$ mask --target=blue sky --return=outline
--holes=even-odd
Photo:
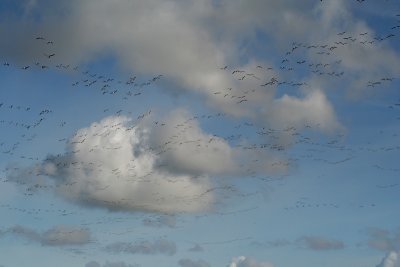
[[[240,267],[286,267],[303,266],[400,267],[399,166],[400,122],[400,53],[399,49],[400,5],[398,1],[268,1],[213,0],[187,1],[75,1],[24,0],[0,2],[0,150],[0,266],[120,267],[155,266],[202,267],[217,266]]]

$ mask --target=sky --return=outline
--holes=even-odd
[[[306,0],[302,1],[286,0],[148,0],[85,0],[0,0],[0,233],[0,267],[24,266],[97,267],[218,267],[400,267],[400,81],[400,2],[396,0]]]

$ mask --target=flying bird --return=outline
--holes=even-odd
[[[53,54],[44,54],[46,57],[50,59],[50,58],[55,56],[55,53],[51,53]]]

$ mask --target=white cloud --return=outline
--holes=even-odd
[[[330,132],[341,127],[335,115],[333,107],[329,102],[324,93],[320,90],[312,90],[311,92],[307,92],[304,98],[295,97],[287,95],[286,94],[279,99],[275,100],[271,108],[266,108],[265,117],[265,121],[270,123],[274,126],[281,129],[288,127],[294,127],[301,129],[307,125],[311,125],[326,132]]]
[[[121,0],[112,2],[101,0],[94,5],[90,2],[73,1],[63,3],[68,11],[59,17],[52,14],[58,14],[58,7],[46,2],[47,6],[42,10],[43,24],[35,25],[55,41],[56,59],[63,61],[72,60],[74,64],[92,59],[100,53],[110,52],[116,55],[123,66],[136,73],[156,75],[161,74],[183,90],[191,92],[199,92],[205,96],[208,103],[229,114],[261,122],[277,121],[280,117],[269,117],[268,113],[258,113],[267,105],[291,107],[297,111],[299,102],[305,102],[293,96],[281,99],[282,105],[273,104],[275,87],[267,91],[259,86],[264,79],[270,80],[271,75],[262,70],[250,68],[253,64],[269,66],[267,62],[255,59],[255,55],[246,55],[245,63],[241,63],[241,44],[248,39],[257,44],[257,38],[253,33],[260,31],[270,35],[275,42],[292,42],[294,37],[306,35],[314,21],[318,16],[309,11],[311,4],[302,5],[288,1],[222,1],[218,6],[212,0],[190,1],[183,4],[176,1],[164,1],[154,0],[145,2]],[[7,51],[8,56],[34,58],[36,52],[42,56],[42,48],[33,40],[27,39],[32,37],[27,28],[24,36],[17,36],[12,32],[6,35],[11,37],[0,51]],[[248,76],[245,83],[241,82],[230,71],[222,71],[218,68],[225,65],[232,65],[247,72],[257,72],[258,79]],[[223,92],[232,87],[230,94],[236,97],[242,96],[244,91],[252,90],[246,94],[245,103],[238,105],[239,99],[228,97],[223,97],[224,93],[214,94],[218,91]],[[289,119],[299,124],[298,120],[316,120],[315,115],[305,112],[302,108],[300,117],[295,116]],[[328,104],[326,110],[320,105],[318,111],[322,111],[324,115],[334,116],[334,112],[325,96],[323,101]],[[314,106],[320,104],[320,98],[308,97],[306,105]],[[329,117],[324,123],[326,127],[334,128],[338,124]],[[30,44],[30,49],[23,49],[26,44]],[[283,123],[288,122],[285,116]],[[311,19],[304,15],[305,11]]]
[[[291,50],[293,41],[297,43],[298,49],[286,57],[294,64],[296,56],[304,58],[308,64],[329,63],[340,60],[339,66],[330,70],[339,73],[344,71],[343,82],[339,88],[344,88],[349,95],[364,96],[368,91],[368,81],[377,81],[385,77],[397,77],[400,73],[400,57],[389,41],[380,41],[373,39],[384,37],[390,33],[390,29],[386,29],[386,35],[378,37],[372,25],[368,25],[362,18],[354,16],[352,12],[352,3],[348,1],[330,1],[301,3],[294,3],[290,1],[264,1],[254,0],[252,1],[226,1],[225,5],[226,11],[222,17],[221,22],[233,36],[234,41],[243,40],[257,42],[254,37],[255,30],[263,32],[286,51],[281,51],[283,57],[284,53]],[[316,78],[324,80],[326,76],[312,75],[309,70],[302,79]],[[325,82],[324,87],[338,90],[336,82],[333,86]],[[318,48],[309,49],[302,47],[312,45]],[[330,54],[317,54],[322,50]],[[324,45],[328,46],[325,50],[320,47]],[[344,31],[344,35],[337,34]],[[269,51],[273,53],[277,51]]]
[[[373,25],[368,25],[367,22],[354,16],[351,11],[351,4],[347,1],[339,0],[341,1],[326,1],[324,5],[315,6],[314,11],[317,15],[320,26],[315,30],[309,42],[315,44],[322,45],[324,44],[333,50],[325,50],[331,54],[321,56],[310,49],[309,58],[314,62],[318,62],[331,63],[335,61],[341,61],[335,71],[344,73],[343,82],[340,87],[345,88],[348,94],[353,97],[362,97],[370,94],[372,87],[367,86],[370,81],[374,82],[378,81],[384,84],[381,79],[397,77],[400,73],[400,59],[399,55],[388,41],[378,39],[386,36],[378,36],[374,29]],[[385,34],[389,32],[389,27]]]
[[[199,126],[196,120],[190,118],[189,114],[183,110],[175,110],[166,120],[166,125],[159,130],[155,130],[150,133],[150,138],[149,142],[156,145],[161,146],[166,143],[168,143],[165,147],[165,151],[158,160],[158,163],[172,173],[190,173],[194,175],[200,175],[205,173],[210,175],[227,173],[235,167],[233,156],[233,151],[224,139],[213,135],[204,133]]]
[[[244,256],[240,256],[232,259],[231,263],[227,266],[230,267],[271,267],[275,266],[271,263],[267,262],[259,262],[252,258]]]
[[[54,178],[57,192],[66,198],[84,205],[102,206],[111,209],[159,211],[160,212],[189,212],[207,209],[213,200],[213,195],[205,193],[212,188],[209,179],[205,176],[195,176],[189,172],[177,174],[173,174],[164,169],[156,167],[161,156],[165,144],[151,143],[150,135],[153,130],[163,130],[148,128],[145,123],[133,126],[131,121],[125,117],[108,117],[97,123],[93,123],[90,127],[79,130],[70,141],[67,151],[63,156],[51,156],[41,166],[42,173]],[[180,162],[174,161],[175,165]]]
[[[221,1],[217,4],[212,0],[187,1],[183,4],[177,1],[165,1],[155,0],[143,2],[137,1],[118,0],[111,3],[105,0],[100,0],[95,3],[78,1],[58,1],[56,5],[50,1],[29,1],[23,6],[40,14],[42,23],[30,21],[31,17],[25,18],[25,21],[6,21],[14,27],[3,27],[2,32],[10,37],[3,45],[1,51],[16,59],[34,61],[43,49],[31,38],[38,32],[43,32],[56,41],[57,59],[71,63],[77,63],[90,60],[102,53],[110,52],[117,55],[122,65],[135,72],[147,74],[163,74],[185,90],[203,92],[213,104],[227,112],[237,115],[254,116],[257,108],[239,107],[220,97],[213,95],[215,91],[231,87],[239,93],[241,85],[232,76],[218,70],[220,66],[231,65],[243,68],[249,62],[255,61],[256,55],[250,54],[246,46],[258,44],[256,32],[266,33],[272,43],[288,49],[293,41],[318,45],[325,43],[333,46],[335,41],[343,40],[336,34],[345,29],[347,35],[359,38],[350,45],[339,45],[332,54],[332,58],[342,59],[342,67],[346,70],[370,79],[372,73],[375,77],[399,74],[400,70],[399,56],[389,45],[377,42],[367,46],[359,43],[363,38],[360,33],[369,32],[368,38],[373,40],[374,32],[366,23],[352,14],[350,5],[347,1],[297,3],[292,1],[255,0],[245,1]],[[317,60],[322,58],[314,53],[308,53],[309,59]],[[262,55],[275,59],[276,51],[267,50],[271,55]]]
[[[376,267],[400,267],[399,252],[391,251],[383,258],[380,264],[376,265]]]
[[[104,207],[113,210],[137,210],[167,213],[204,211],[211,208],[217,197],[215,188],[224,189],[214,177],[218,175],[232,176],[251,175],[286,170],[287,164],[276,164],[277,157],[265,149],[245,149],[241,147],[233,148],[223,138],[205,133],[200,127],[196,119],[187,112],[179,109],[166,116],[157,125],[152,121],[150,112],[141,120],[135,122],[127,117],[119,116],[105,118],[99,122],[92,123],[89,127],[78,130],[74,136],[70,138],[64,154],[50,155],[40,164],[24,169],[12,168],[8,176],[9,180],[26,186],[26,190],[32,192],[42,189],[52,189],[59,195],[73,202],[84,205]],[[166,215],[155,220],[143,221],[146,225],[159,227],[163,225],[173,227],[174,223],[173,218]]]

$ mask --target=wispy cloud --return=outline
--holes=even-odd
[[[59,225],[52,228],[46,231],[41,233],[29,228],[20,225],[16,225],[9,228],[5,233],[21,236],[29,240],[37,242],[45,246],[59,246],[80,245],[84,245],[88,244],[91,240],[91,235],[89,229],[73,226]]]
[[[203,252],[204,250],[204,249],[201,245],[197,244],[196,243],[193,247],[189,248],[189,250],[187,251],[194,252]]]
[[[390,251],[399,251],[400,249],[400,233],[399,231],[391,232],[387,230],[378,228],[370,228],[367,233],[369,237],[369,238],[367,242],[369,247],[383,251],[389,252]]]
[[[103,264],[101,264],[96,261],[92,261],[85,264],[85,267],[140,267],[140,265],[138,264],[129,264],[122,261],[114,262],[107,262]]]
[[[180,259],[178,263],[180,267],[210,267],[211,265],[205,261],[203,260],[199,260],[195,261],[190,259],[186,259]]]
[[[258,247],[276,248],[283,247],[292,246],[298,248],[308,249],[316,251],[337,250],[346,248],[344,242],[336,239],[333,239],[320,236],[302,236],[292,241],[285,239],[278,239],[264,242],[256,241],[251,242],[251,245]]]
[[[141,254],[159,254],[174,255],[177,250],[176,245],[174,242],[164,239],[159,239],[154,241],[140,241],[132,243],[124,242],[118,242],[110,244],[105,247],[105,251],[113,253],[118,253]]]
[[[151,227],[158,227],[156,228],[163,227],[167,227],[174,228],[176,225],[176,216],[172,215],[159,215],[161,216],[146,218],[142,220],[143,224],[143,225]]]
[[[342,241],[334,239],[328,239],[323,237],[313,236],[304,236],[300,238],[295,242],[301,247],[302,247],[313,250],[335,250],[342,249],[344,248],[344,244]]]

